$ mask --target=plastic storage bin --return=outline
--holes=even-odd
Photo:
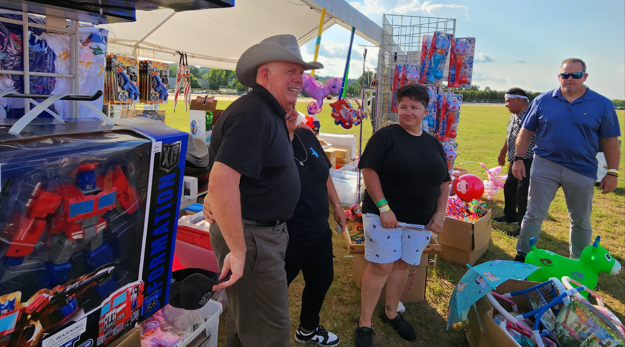
[[[205,317],[207,317],[204,324],[176,345],[175,347],[185,347],[193,345],[200,347],[217,347],[219,321],[219,317],[223,310],[222,304],[211,299],[205,306],[198,310]]]

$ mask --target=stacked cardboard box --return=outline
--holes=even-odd
[[[473,222],[462,221],[452,218],[446,218],[443,227],[443,231],[439,236],[439,241],[442,247],[442,251],[441,258],[463,265],[468,263],[472,265],[485,253],[488,248],[491,235],[491,210],[487,214],[477,221]]]

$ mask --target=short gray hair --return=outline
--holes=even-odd
[[[582,72],[586,73],[586,65],[584,61],[578,58],[568,58],[564,60],[563,60],[561,64],[561,68],[564,64],[581,63],[582,65]]]

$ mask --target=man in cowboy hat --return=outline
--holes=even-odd
[[[285,223],[292,215],[299,196],[300,182],[285,121],[301,90],[303,70],[323,68],[322,64],[302,61],[296,38],[291,35],[278,35],[266,39],[246,50],[237,62],[236,75],[240,83],[254,90],[232,103],[217,120],[213,130],[209,152],[211,169],[207,201],[215,220],[210,229],[211,242],[221,270],[221,281],[231,272],[230,278],[215,286],[215,289],[225,288],[230,306],[227,317],[227,346],[289,346],[290,325],[284,258],[288,242],[288,235]]]

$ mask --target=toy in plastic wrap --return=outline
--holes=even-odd
[[[427,86],[430,99],[427,108],[427,113],[422,122],[422,130],[426,131],[432,135],[434,135],[435,125],[436,127],[436,121],[438,100],[437,87],[435,86]]]
[[[57,286],[51,289],[42,289],[38,291],[26,302],[21,302],[21,291],[0,297],[0,346],[36,346],[41,340],[44,335],[63,324],[82,308],[85,295],[90,288],[107,281],[111,277],[117,266],[116,264],[107,264],[88,274],[79,277],[62,285]]]
[[[420,83],[425,84],[431,84],[440,82],[443,77],[445,65],[444,63],[447,57],[451,43],[453,39],[453,35],[436,31],[432,37],[431,42],[428,42],[426,60],[422,62],[421,76]]]
[[[405,64],[405,70],[406,82],[407,84],[416,83],[419,81],[420,75],[418,70],[418,66],[413,64]]]
[[[327,80],[326,82],[322,83],[318,81],[313,77],[307,74],[304,74],[303,77],[302,89],[311,97],[317,101],[312,102],[313,103],[316,102],[317,106],[316,108],[310,107],[308,111],[311,115],[311,111],[315,111],[313,114],[319,113],[322,109],[323,105],[323,100],[331,94],[337,94],[340,92],[342,85],[342,79],[334,77]]]
[[[350,129],[354,125],[359,126],[365,116],[361,110],[360,105],[357,100],[353,100],[357,105],[359,107],[355,108],[349,103],[345,99],[341,99],[329,105],[333,108],[332,116],[335,120],[335,124],[341,126],[346,129]]]
[[[494,195],[504,188],[504,185],[507,178],[507,174],[502,176],[502,167],[500,166],[490,169],[484,164],[480,162],[480,164],[486,171],[489,178],[486,180],[484,180],[485,194],[488,200],[492,200]]]
[[[455,38],[452,42],[452,46],[450,50],[450,60],[448,82],[448,86],[454,88],[469,88],[471,85],[473,65],[475,50],[475,43],[476,39],[472,37],[468,37],[464,38]]]
[[[97,343],[98,346],[108,343],[122,331],[127,331],[132,327],[136,326],[145,310],[149,310],[149,307],[143,307],[143,301],[144,283],[140,283],[131,286],[121,291],[116,292],[113,296],[103,303],[100,311],[99,328]]]
[[[614,346],[625,346],[625,338],[616,325],[598,309],[587,301],[573,300],[570,304],[564,307],[558,314],[556,318],[555,333],[560,343],[564,346],[580,346],[591,347]]]
[[[140,92],[137,86],[138,78],[138,73],[137,60],[130,57],[115,55],[108,55],[107,58],[105,89],[105,103],[118,104],[129,104],[139,100]]]
[[[532,250],[526,255],[525,263],[536,265],[542,267],[528,278],[529,281],[543,281],[543,279],[552,277],[561,278],[566,275],[593,290],[597,285],[599,273],[608,273],[611,275],[618,275],[621,271],[621,264],[613,258],[607,250],[600,245],[600,236],[597,237],[593,244],[588,246],[583,250],[579,259],[573,259],[567,258],[547,250],[538,249],[535,245],[536,240],[531,237],[530,242]]]
[[[454,188],[459,198],[465,201],[470,201],[475,199],[479,199],[484,193],[484,187],[483,183],[481,179],[475,175],[469,174],[461,175],[458,180],[454,184]]]
[[[448,141],[451,139],[456,138],[457,134],[457,124],[459,120],[459,116],[461,95],[448,94],[443,96],[443,102],[439,109],[441,109],[439,123],[439,132],[437,135],[438,141]]]
[[[402,78],[404,74],[405,69],[403,64],[399,64],[395,66],[395,72],[394,74],[392,87],[393,97],[391,108],[392,113],[393,112],[398,112],[398,101],[395,93],[397,89],[401,88],[402,84],[401,85]]]
[[[139,80],[140,100],[142,103],[155,104],[167,102],[168,96],[167,86],[169,75],[169,65],[165,63],[148,60],[139,61]]]

